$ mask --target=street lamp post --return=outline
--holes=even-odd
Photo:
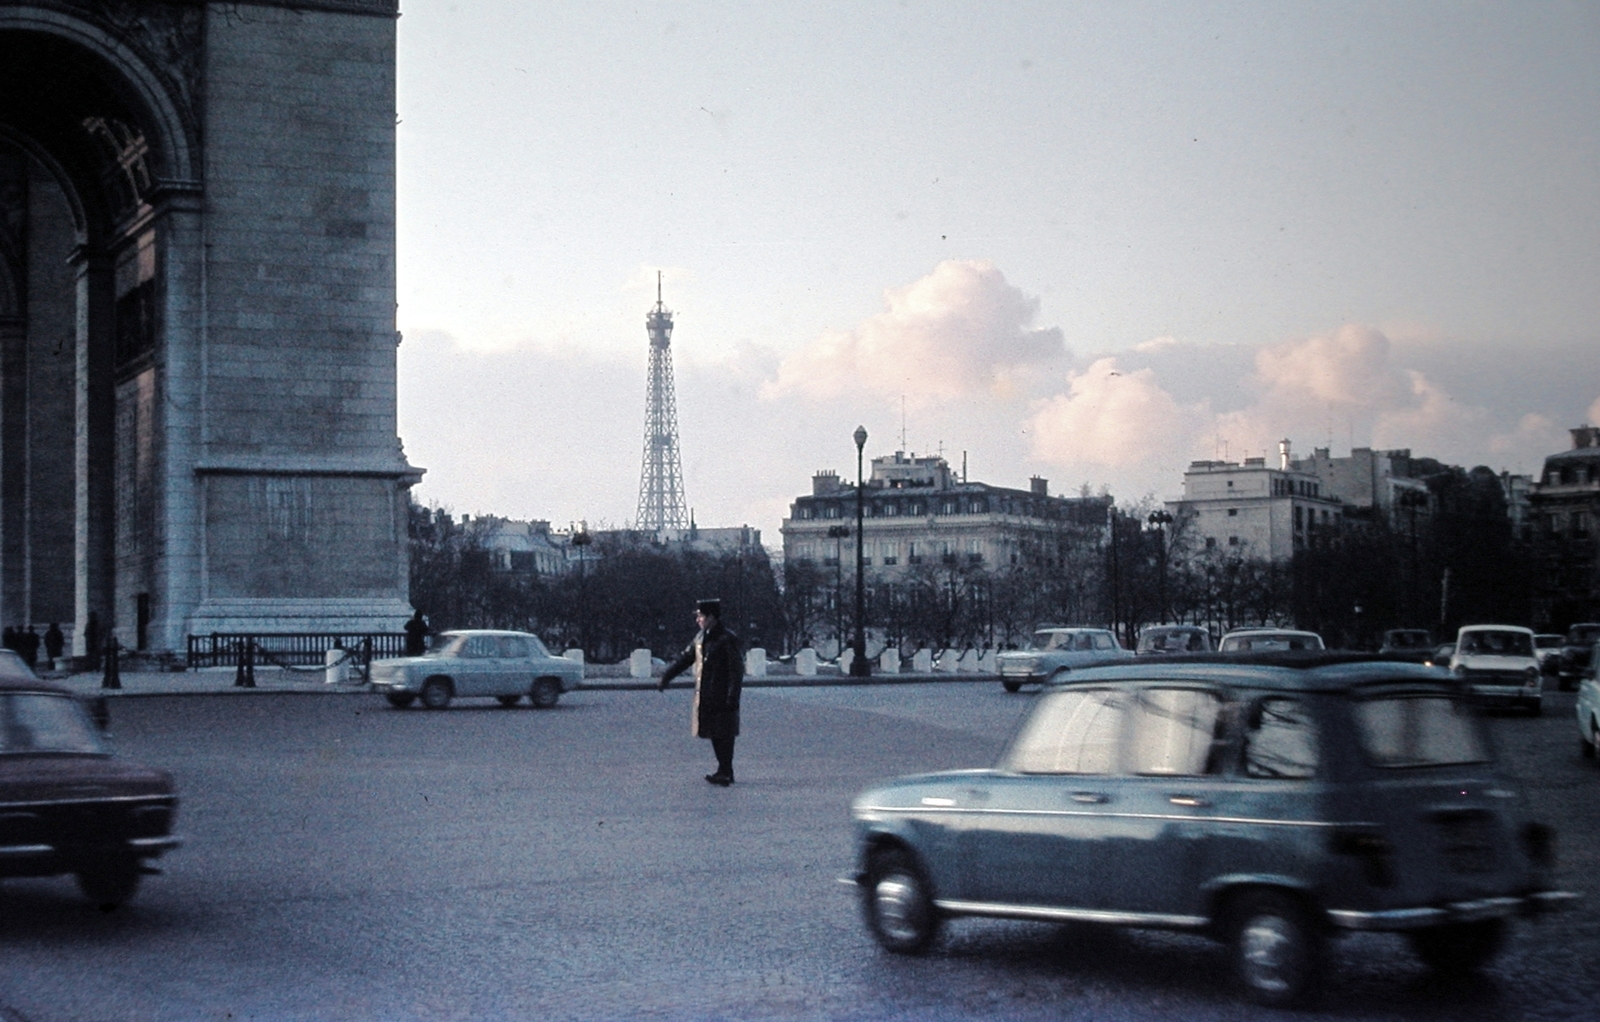
[[[587,615],[586,570],[587,548],[592,542],[592,536],[587,532],[585,524],[582,531],[577,531],[572,535],[571,544],[577,549],[580,573],[579,628],[579,647],[583,650],[585,658],[590,655],[587,639]]]
[[[865,590],[864,585],[864,490],[863,453],[868,434],[863,426],[858,426],[853,436],[858,452],[858,473],[856,497],[856,572],[854,657],[849,671],[852,676],[864,677],[872,674],[866,656],[866,643],[864,625]]]
[[[1149,514],[1147,521],[1156,529],[1158,536],[1158,593],[1160,620],[1164,623],[1170,619],[1167,600],[1167,565],[1165,527],[1173,522],[1173,516],[1165,510],[1158,510]]]

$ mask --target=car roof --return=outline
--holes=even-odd
[[[1141,634],[1160,632],[1205,632],[1204,628],[1198,625],[1182,624],[1175,625],[1171,624],[1145,626],[1140,630]]]
[[[1096,631],[1103,632],[1109,629],[1097,626],[1051,626],[1036,629],[1033,634],[1058,633],[1064,633],[1084,631]]]
[[[1251,627],[1231,630],[1225,634],[1224,638],[1231,636],[1248,635],[1276,635],[1299,636],[1315,636],[1321,638],[1317,633],[1303,630],[1282,628],[1260,627]]]
[[[451,629],[439,634],[444,635],[485,635],[528,636],[533,633],[512,630],[494,629]]]
[[[1064,689],[1099,682],[1149,681],[1201,682],[1238,688],[1319,692],[1347,692],[1360,687],[1388,684],[1404,684],[1453,692],[1453,682],[1446,670],[1375,654],[1343,651],[1286,651],[1244,654],[1191,653],[1159,658],[1141,659],[1133,663],[1093,667],[1074,671]]]
[[[1531,629],[1523,626],[1494,624],[1478,624],[1462,626],[1457,634],[1473,631],[1509,631],[1526,633],[1530,635],[1534,634]]]

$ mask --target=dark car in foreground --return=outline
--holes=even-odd
[[[1576,688],[1590,668],[1595,644],[1600,641],[1600,623],[1579,623],[1571,626],[1566,633],[1564,645],[1557,657],[1558,688],[1563,691]]]
[[[40,681],[13,652],[0,657],[0,877],[39,877],[72,874],[87,899],[108,910],[132,897],[143,875],[153,871],[146,863],[181,843],[171,832],[178,804],[173,782],[168,773],[112,757],[87,710],[69,689]]]
[[[1420,957],[1440,971],[1470,971],[1496,954],[1511,918],[1561,906],[1576,896],[1550,889],[1554,832],[1522,818],[1520,793],[1496,765],[1484,722],[1443,672],[1418,665],[1346,654],[1292,653],[1260,656],[1180,655],[1073,672],[1072,683],[1045,690],[995,767],[904,777],[866,790],[853,804],[858,884],[869,929],[886,949],[907,954],[925,950],[949,917],[984,917],[1187,930],[1226,942],[1234,975],[1247,995],[1267,1005],[1297,1005],[1315,996],[1329,938],[1359,930],[1404,932]]]

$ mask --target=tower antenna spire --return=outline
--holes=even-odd
[[[665,308],[662,296],[662,273],[658,270],[658,301],[646,318],[650,354],[644,443],[636,529],[658,533],[687,527],[675,402],[675,387],[670,345],[673,322],[672,313]]]

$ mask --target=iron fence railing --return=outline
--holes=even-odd
[[[189,635],[187,641],[187,664],[190,669],[209,667],[239,666],[241,657],[248,648],[254,665],[268,665],[317,667],[323,665],[328,649],[341,648],[357,656],[378,658],[404,655],[406,637],[404,633],[212,633],[207,635]]]

